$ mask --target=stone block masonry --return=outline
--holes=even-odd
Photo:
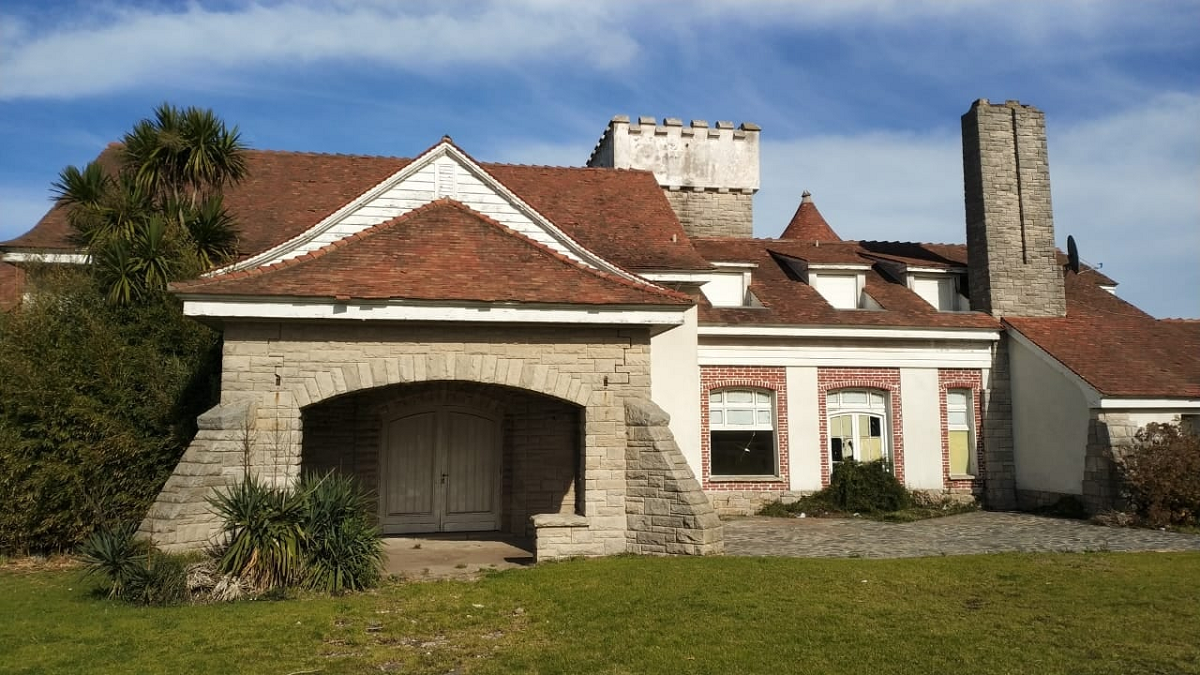
[[[1066,309],[1062,268],[1056,260],[1044,113],[1014,101],[994,105],[980,98],[962,118],[964,185],[971,307],[999,316],[1064,317]]]
[[[684,230],[691,237],[731,237],[752,238],[753,215],[752,200],[754,195],[737,192],[721,192],[667,189],[665,194]]]

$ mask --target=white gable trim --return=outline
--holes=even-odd
[[[886,328],[863,326],[832,327],[828,326],[737,326],[701,325],[698,329],[699,336],[731,338],[848,338],[987,341],[999,341],[999,331],[990,329],[916,328]]]
[[[192,317],[269,319],[282,320],[424,321],[455,322],[584,324],[625,325],[682,325],[688,307],[672,306],[600,306],[585,308],[579,306],[470,303],[436,303],[408,301],[354,302],[307,301],[300,299],[290,302],[260,299],[197,298],[184,300],[184,314]]]
[[[89,262],[91,257],[86,254],[72,253],[47,253],[25,252],[8,252],[0,254],[0,260],[12,263],[28,262],[54,264],[85,264]]]
[[[645,285],[653,285],[602,258],[579,244],[521,199],[448,141],[443,141],[426,153],[293,239],[245,260],[219,269],[204,276],[211,276],[278,263],[314,251],[346,237],[401,216],[440,198],[454,199],[518,232],[579,263]],[[404,194],[389,195],[408,183],[410,187]],[[466,185],[456,179],[460,176],[470,178]]]

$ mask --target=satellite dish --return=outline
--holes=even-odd
[[[1067,253],[1068,257],[1067,268],[1078,275],[1080,269],[1080,260],[1076,243],[1073,237],[1069,235],[1067,239]]]

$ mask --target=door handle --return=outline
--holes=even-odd
[[[445,485],[448,475],[447,473],[442,473],[441,476],[441,484]]]

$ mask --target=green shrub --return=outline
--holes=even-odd
[[[1129,505],[1147,524],[1158,527],[1171,525],[1200,526],[1200,436],[1182,431],[1179,425],[1151,423],[1137,433],[1134,445],[1117,461],[1123,476]]]
[[[305,539],[304,543],[305,585],[312,589],[335,593],[363,589],[376,585],[381,578],[383,561],[382,546],[378,531],[368,514],[369,503],[366,495],[351,477],[331,472],[323,476],[306,477],[298,491],[305,496],[306,506],[304,525]]]
[[[218,553],[217,568],[220,573],[236,576],[260,590],[283,587],[297,583],[301,578],[303,564],[304,522],[307,506],[304,493],[270,486],[257,477],[248,477],[231,487],[218,491],[210,501],[214,510],[223,522],[222,527],[226,539]]]
[[[159,552],[148,540],[136,537],[137,524],[127,523],[110,528],[106,527],[94,531],[80,547],[79,555],[84,565],[85,576],[103,577],[108,589],[108,597],[146,605],[166,605],[182,603],[188,599],[185,557]]]
[[[85,576],[95,576],[104,578],[109,588],[108,597],[125,597],[128,590],[137,586],[146,570],[150,546],[148,541],[136,537],[136,524],[129,523],[113,528],[105,528],[94,531],[81,545],[79,553],[84,566]]]
[[[30,278],[36,288],[36,299],[0,316],[0,501],[0,555],[72,550],[100,526],[141,520],[195,432],[195,417],[216,402],[221,347],[214,332],[183,316],[176,301],[165,297],[152,304],[119,308],[108,305],[86,271],[30,270]]]
[[[912,496],[881,460],[863,463],[849,460],[840,463],[833,468],[829,486],[822,490],[826,501],[847,512],[890,512],[907,508],[912,505]]]

